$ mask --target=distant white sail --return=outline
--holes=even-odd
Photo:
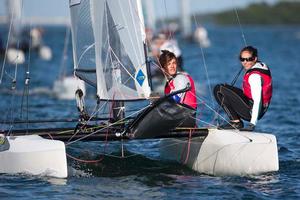
[[[154,8],[154,1],[152,0],[144,0],[143,3],[144,1],[144,6],[146,10],[146,24],[147,28],[151,28],[149,29],[154,30],[156,29],[156,18]]]
[[[76,75],[97,88],[97,94],[100,99],[105,100],[134,100],[147,98],[150,94],[150,86],[149,88],[145,58],[144,46],[145,40],[144,21],[142,13],[140,0],[72,0],[70,2],[72,26],[73,46],[75,69]]]
[[[190,37],[192,34],[191,22],[190,7],[190,1],[188,0],[181,0],[180,8],[181,10],[181,26],[182,32],[184,37]]]
[[[18,42],[18,40],[21,35],[22,29],[23,29],[21,21],[22,13],[22,0],[7,0],[7,4],[9,20],[8,21],[12,26],[12,37],[9,42],[11,43],[9,44],[14,44]]]

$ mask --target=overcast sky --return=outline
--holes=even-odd
[[[69,0],[23,0],[23,16],[31,16],[52,17],[59,16],[57,17],[69,16],[69,11],[68,4]],[[254,2],[264,2],[273,3],[279,0],[184,0],[190,2],[190,8],[192,13],[198,12],[204,13],[222,10],[223,9],[229,9],[235,7],[242,7]],[[166,16],[172,17],[179,14],[180,5],[179,0],[146,0],[154,2],[155,14],[157,17]],[[6,15],[6,0],[0,0],[0,15]],[[147,1],[143,0],[141,1]]]

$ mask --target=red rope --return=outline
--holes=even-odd
[[[195,130],[194,128],[191,128],[189,134],[188,141],[187,145],[183,148],[183,150],[181,154],[181,159],[180,159],[183,164],[187,164],[188,159],[190,154],[190,149],[192,134]],[[183,163],[183,158],[185,154],[185,159]]]
[[[100,162],[104,159],[104,155],[99,159],[95,160],[86,160],[78,158],[75,157],[70,155],[71,154],[66,154],[67,156],[68,157],[76,161],[86,163],[96,163]],[[105,155],[105,153],[107,146],[108,142],[109,128],[107,128],[107,131],[105,137],[106,135],[105,139],[104,143],[105,141],[105,143],[103,151],[104,153]],[[110,118],[112,117],[112,113],[114,104],[114,100],[113,99],[112,104],[109,114]]]

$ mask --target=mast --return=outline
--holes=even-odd
[[[156,20],[154,8],[154,1],[152,0],[144,0],[143,2],[145,3],[146,15],[145,14],[146,18],[146,27],[152,30],[152,31],[155,30],[156,26]]]
[[[8,14],[9,18],[8,22],[12,24],[12,36],[10,41],[10,46],[16,46],[18,41],[20,38],[22,30],[21,18],[22,12],[22,0],[7,0]]]
[[[184,38],[186,38],[191,37],[192,33],[191,24],[190,7],[190,1],[188,0],[180,0],[181,8],[180,6],[181,14],[181,30]]]

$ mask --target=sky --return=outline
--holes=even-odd
[[[29,17],[44,17],[48,18],[61,17],[69,17],[69,8],[68,6],[69,0],[23,0],[23,12],[22,16]],[[273,3],[279,0],[183,0],[185,1],[189,1],[191,13],[205,13],[218,11],[226,9],[230,9],[234,7],[244,7],[250,3],[259,2],[264,2]],[[144,1],[154,1],[154,6],[155,14],[157,18],[164,17],[173,17],[179,15],[180,5],[180,0],[141,0]],[[7,10],[6,5],[6,0],[0,0],[0,16],[6,15]]]

